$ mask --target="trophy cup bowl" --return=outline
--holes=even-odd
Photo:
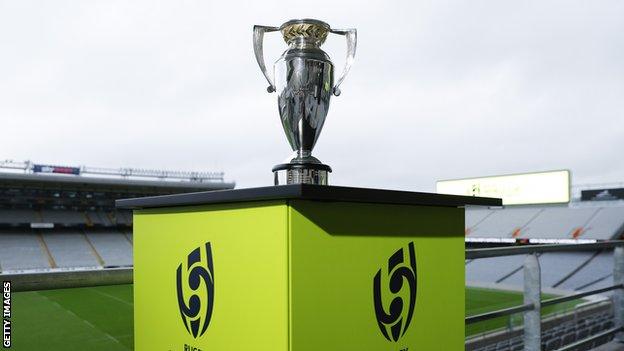
[[[331,28],[327,23],[312,19],[288,20],[279,27],[254,26],[254,50],[256,59],[269,85],[267,92],[278,92],[278,108],[283,128],[294,155],[287,163],[277,165],[273,168],[275,185],[286,184],[314,184],[327,185],[331,168],[315,158],[311,154],[324,124],[328,111],[331,97],[340,95],[339,87],[351,67],[354,58],[356,46],[356,29],[337,30]],[[345,66],[339,79],[334,81],[334,65],[331,61],[329,55],[320,48],[330,33],[346,36],[347,42],[347,57]],[[267,71],[263,54],[263,38],[265,33],[280,31],[288,48],[274,64],[273,75]]]

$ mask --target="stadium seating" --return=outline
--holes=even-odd
[[[103,226],[110,227],[108,226],[113,226],[114,224],[105,212],[101,211],[88,211],[86,214],[89,219],[90,225]]]
[[[466,264],[466,280],[469,286],[471,282],[477,282],[481,283],[485,282],[490,283],[498,283],[502,282],[507,274],[511,274],[518,267],[522,266],[525,256],[517,255],[515,256],[508,256],[488,258],[473,260]]]
[[[524,226],[520,237],[525,238],[553,239],[564,238],[569,239],[580,238],[584,227],[590,220],[600,209],[595,207],[587,208],[552,207],[553,208],[545,208],[534,218]],[[609,233],[612,235],[615,233]]]
[[[624,231],[624,206],[620,204],[616,206],[569,207],[565,206],[519,207],[510,207],[502,209],[479,209],[467,208],[466,213],[466,233],[468,238],[517,238],[540,239],[590,239],[605,240],[617,237]]]
[[[133,241],[132,231],[128,229],[123,229],[120,231],[122,231],[128,240],[132,243]]]
[[[612,277],[613,267],[613,255],[609,251],[595,256],[583,267],[567,281],[562,284],[561,288],[572,290],[590,290],[609,286],[613,285]]]
[[[470,237],[493,238],[511,238],[521,233],[519,229],[523,227],[543,210],[540,208],[533,208],[509,208],[490,211],[489,215],[476,222],[474,226],[468,228]],[[473,214],[473,209],[466,211],[466,223],[468,226],[469,220],[467,219],[474,216],[481,217],[482,213]]]
[[[0,212],[0,223],[12,225],[21,224],[26,223],[41,222],[41,219],[36,211],[28,209],[2,209]]]
[[[576,253],[546,253],[539,256],[541,270],[542,284],[543,288],[556,288],[568,290],[590,290],[612,285],[613,258],[610,252],[602,253],[598,255],[591,253]],[[522,287],[523,281],[523,271],[522,271],[524,256],[509,256],[474,260],[466,263],[466,281],[468,285],[476,285],[476,283],[498,283],[513,286]]]
[[[539,255],[539,260],[541,271],[542,287],[563,288],[563,283],[566,282],[586,265],[593,257],[595,253],[573,252],[556,252]],[[522,286],[523,282],[523,261],[512,269],[516,272],[505,277],[501,282],[509,285]]]
[[[102,268],[132,265],[132,211],[116,209],[115,203],[118,199],[234,188],[234,183],[224,183],[222,173],[156,171],[137,169],[113,169],[91,168],[91,175],[85,176],[86,168],[47,166],[45,172],[38,171],[31,162],[18,163],[6,161],[0,167],[0,192],[3,196],[0,206],[0,273],[13,273],[27,271],[68,270],[91,268]],[[80,174],[65,175],[68,169]]]
[[[622,233],[624,230],[624,225],[623,221],[624,217],[624,207],[605,207],[600,209],[585,227],[585,230],[581,237],[585,239],[598,239],[611,238],[616,236],[612,234]]]
[[[620,238],[624,230],[624,207],[621,202],[615,205],[570,207],[564,206],[534,206],[484,210],[466,209],[466,238],[505,239],[582,239],[605,240]],[[612,285],[613,256],[611,252],[554,252],[541,254],[539,258],[543,288],[556,288],[560,290],[592,290]],[[466,277],[467,285],[486,285],[493,288],[497,287],[506,288],[514,286],[522,290],[524,256],[520,255],[466,261]],[[554,350],[576,341],[605,330],[612,326],[611,311],[585,318],[576,323],[569,321],[543,331],[542,338],[542,350]],[[484,351],[523,350],[522,335],[502,339],[470,350]],[[612,338],[602,338],[577,350],[588,350],[605,343]]]
[[[132,266],[133,262],[132,257],[132,247],[131,243],[123,233],[111,230],[96,230],[98,231],[89,230],[86,235],[91,244],[103,262],[104,267]]]
[[[574,321],[574,320],[559,324],[554,327],[542,331],[542,351],[549,351],[556,350],[559,348],[574,342],[588,337],[609,329],[613,327],[613,318],[611,312],[603,312]],[[469,351],[518,351],[523,350],[523,336],[519,335],[509,339],[472,349]],[[610,341],[613,337],[612,336],[599,339],[586,346],[580,347],[576,350],[589,350]]]
[[[5,272],[16,272],[34,270],[43,270],[51,268],[49,263],[42,249],[42,245],[38,236],[31,231],[27,231],[15,229],[5,229],[0,232],[0,271]]]
[[[115,211],[114,214],[116,221],[117,224],[122,225],[131,226],[132,224],[132,213],[128,211]]]
[[[41,215],[42,219],[41,222],[53,223],[66,225],[79,224],[84,224],[86,220],[83,213],[78,211],[62,210],[42,210]]]
[[[108,229],[103,228],[82,230],[78,229],[61,228],[33,231],[32,229],[16,228],[12,229],[6,228],[0,231],[0,272],[14,272],[71,269],[94,268],[128,266],[132,266],[132,237],[130,231],[124,232],[116,228]]]
[[[544,206],[512,207],[501,209],[477,209],[467,208],[466,213],[466,238],[477,238],[494,239],[498,238],[559,239],[583,239],[606,240],[619,238],[624,230],[624,206],[620,203],[612,205],[573,207],[561,206]],[[612,255],[608,253],[599,254],[591,253],[546,253],[539,256],[542,275],[542,286],[546,288],[556,288],[570,290],[587,290],[610,286],[612,282]],[[466,280],[469,285],[473,283],[498,283],[521,287],[523,282],[522,268],[523,264],[523,256],[508,256],[504,257],[475,260],[466,263]]]
[[[42,236],[46,244],[54,263],[55,267],[66,268],[73,268],[100,267],[102,266],[94,252],[94,250],[86,239],[83,233],[77,230],[68,229],[64,230],[45,231]]]
[[[465,224],[467,232],[466,234],[469,235],[468,230],[475,228],[475,226],[486,218],[495,211],[490,209],[485,209],[478,207],[473,208],[466,208]]]

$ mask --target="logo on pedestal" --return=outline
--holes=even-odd
[[[209,325],[213,309],[214,301],[214,272],[211,248],[211,244],[207,242],[204,247],[200,246],[189,253],[185,262],[183,262],[178,266],[176,276],[176,282],[177,298],[183,324],[188,332],[195,338],[202,336],[205,332]]]
[[[417,278],[416,261],[414,243],[410,241],[406,251],[404,247],[397,251],[388,259],[387,274],[384,266],[377,272],[373,280],[373,291],[374,305],[377,322],[380,330],[384,337],[390,341],[396,342],[404,335],[408,328],[412,319],[416,300],[417,290]],[[382,286],[382,279],[386,284],[388,285]],[[389,302],[388,306],[385,306],[384,302]]]

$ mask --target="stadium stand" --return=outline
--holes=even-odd
[[[544,209],[538,208],[511,208],[500,210],[490,210],[487,216],[483,218],[482,210],[473,215],[474,210],[468,210],[466,214],[466,225],[475,220],[467,220],[475,215],[479,220],[471,227],[467,228],[471,237],[494,238],[511,238],[518,237],[522,228],[540,213]]]
[[[593,241],[620,239],[624,236],[624,200],[573,202],[568,205],[542,205],[512,206],[500,209],[466,209],[466,230],[467,246],[539,243]],[[555,289],[569,293],[609,287],[613,284],[613,256],[611,251],[597,252],[553,252],[541,254],[538,259],[541,267],[541,283],[543,289]],[[466,261],[466,285],[485,286],[493,288],[522,290],[524,278],[523,265],[525,256],[506,256]],[[542,350],[556,350],[564,346],[609,329],[613,326],[613,310],[609,310],[551,325],[542,324]],[[515,332],[507,331],[490,332],[485,335],[467,342],[466,350],[485,351],[523,350],[523,332],[517,327]],[[613,337],[605,337],[575,350],[590,350],[610,341]],[[568,315],[577,315],[571,311]]]
[[[541,268],[542,280],[543,287],[560,288],[567,288],[569,285],[562,284],[569,281],[571,277],[578,273],[595,255],[593,253],[577,252],[565,253],[567,252],[554,252],[540,255],[539,260]],[[514,273],[506,275],[505,279],[501,279],[500,282],[516,286],[522,286],[523,282],[522,261],[515,262]],[[609,265],[609,269],[612,269],[612,265]]]
[[[551,241],[590,240],[606,240],[620,238],[624,231],[624,201],[602,202],[595,204],[585,204],[581,207],[555,206],[531,206],[484,210],[483,209],[466,209],[466,231],[467,241],[486,241],[495,239]],[[600,254],[584,253],[543,253],[539,258],[542,269],[542,286],[570,290],[583,290],[605,287],[610,284],[612,261],[612,256],[609,252]],[[522,257],[508,256],[466,262],[466,279],[468,284],[473,282],[484,283],[503,283],[507,285],[522,286]]]
[[[132,233],[128,231],[124,230],[122,230],[122,231],[128,240],[132,243],[133,241]]]
[[[475,208],[467,208],[467,214],[465,217],[466,235],[473,234],[472,231],[473,229],[495,211],[489,209]],[[467,215],[469,211],[470,215]]]
[[[615,238],[624,231],[623,223],[624,213],[624,206],[620,207],[600,207],[589,223],[584,228],[581,237],[585,239],[594,239]]]
[[[613,284],[611,280],[613,268],[613,255],[609,252],[605,252],[594,256],[589,260],[587,264],[580,269],[566,281],[561,284],[561,288],[572,290],[586,290],[599,288],[608,286]]]
[[[130,211],[115,210],[114,201],[119,198],[163,195],[186,192],[227,189],[235,187],[233,183],[224,182],[222,173],[175,172],[125,169],[115,170],[98,168],[45,166],[5,161],[0,163],[0,168],[20,169],[20,172],[0,172],[0,273],[20,272],[132,266],[132,215]],[[62,174],[36,173],[36,169],[45,169],[53,173],[57,168]],[[92,173],[99,176],[87,176],[82,173]]]
[[[605,205],[588,207],[544,206],[511,207],[502,209],[492,209],[486,210],[467,208],[466,213],[466,232],[468,238],[516,238],[539,239],[588,239],[605,240],[618,237],[624,230],[624,201],[618,201],[609,206]]]
[[[101,259],[104,267],[132,266],[132,247],[131,243],[123,233],[111,230],[99,230],[97,231],[89,231],[86,235],[94,250]]]
[[[563,346],[609,329],[613,326],[613,318],[611,312],[602,312],[576,320],[570,320],[547,329],[542,332],[542,351],[548,351],[556,350]],[[523,339],[521,334],[517,336],[478,348],[470,348],[471,351],[519,351],[523,350]],[[612,336],[596,341],[586,346],[578,348],[578,350],[590,350],[611,340]]]
[[[91,225],[102,226],[103,226],[107,227],[116,225],[104,212],[100,211],[87,211],[86,214],[88,221]]]
[[[39,236],[30,230],[18,229],[4,229],[0,231],[0,271],[33,271],[49,269],[50,265],[44,253]]]
[[[85,224],[86,220],[83,213],[79,211],[61,210],[41,210],[41,221],[47,223],[53,223],[65,225],[74,225]]]
[[[118,225],[124,225],[131,226],[132,224],[132,215],[126,211],[116,211],[115,210],[114,215],[115,220]]]
[[[523,265],[524,257],[520,256],[502,256],[504,257],[483,258],[485,259],[474,260],[466,264],[466,279],[470,282],[478,282],[501,283],[506,275],[510,273]]]
[[[67,229],[65,230],[55,230],[51,232],[47,231],[42,236],[53,263],[53,268],[88,268],[102,266],[98,260],[94,251],[87,241],[83,233],[77,230]]]
[[[28,209],[16,209],[11,208],[0,211],[0,222],[9,225],[16,225],[36,222],[40,222],[41,220],[37,215],[35,211]]]
[[[580,238],[584,228],[594,215],[598,212],[599,208],[580,208],[554,207],[552,208],[545,208],[537,215],[525,224],[519,237],[524,238],[549,239],[567,238],[574,239]]]

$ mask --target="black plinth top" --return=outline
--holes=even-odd
[[[116,200],[116,207],[123,209],[137,209],[167,207],[199,205],[221,203],[229,203],[289,199],[296,199],[322,201],[360,202],[373,203],[398,204],[453,207],[458,207],[467,205],[484,206],[502,206],[502,199],[492,198],[449,195],[441,194],[362,188],[301,184],[253,188],[199,192]]]

